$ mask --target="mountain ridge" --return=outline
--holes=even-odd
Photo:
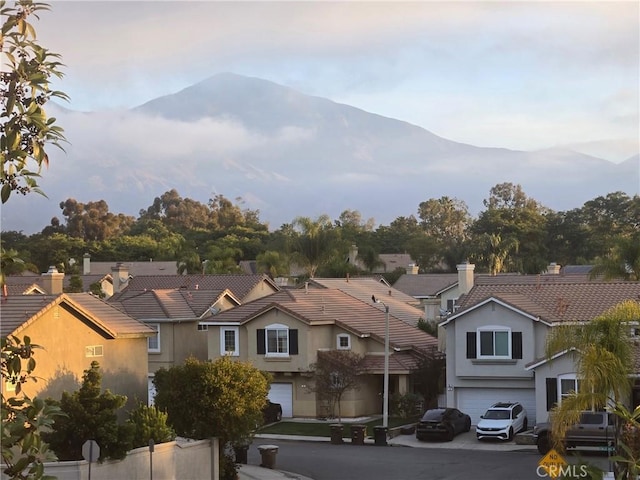
[[[218,74],[170,95],[162,96],[128,110],[115,112],[74,112],[62,108],[56,114],[70,142],[66,156],[51,149],[51,166],[39,183],[51,200],[14,197],[2,210],[2,230],[40,231],[53,216],[61,217],[58,203],[72,197],[83,203],[105,199],[112,212],[136,215],[164,192],[174,187],[182,196],[204,202],[219,193],[229,198],[243,197],[247,208],[260,210],[262,219],[275,228],[300,215],[313,217],[325,213],[335,218],[345,209],[357,210],[385,225],[395,218],[415,214],[421,201],[446,195],[465,201],[475,216],[493,185],[506,182],[520,184],[527,195],[557,211],[580,207],[586,201],[617,190],[638,195],[640,174],[638,154],[619,164],[596,157],[560,148],[528,152],[497,147],[480,147],[449,140],[416,125],[317,97],[265,80],[233,74]]]

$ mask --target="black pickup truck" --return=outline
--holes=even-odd
[[[565,448],[588,447],[598,447],[609,448],[613,445],[615,430],[613,415],[603,411],[586,411],[581,413],[579,422],[568,429],[563,441]],[[551,426],[548,422],[535,425],[533,433],[535,443],[539,452],[544,455],[550,450],[553,445],[551,437]]]

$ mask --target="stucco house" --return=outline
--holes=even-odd
[[[33,343],[43,346],[35,354],[37,365],[35,372],[40,381],[26,383],[23,389],[29,396],[60,398],[63,391],[74,391],[80,387],[84,371],[90,368],[92,361],[98,361],[103,375],[102,387],[128,397],[126,408],[134,407],[136,400],[147,402],[147,338],[154,334],[152,329],[89,293],[61,294],[54,295],[10,295],[2,297],[0,331],[2,337],[14,335],[21,339],[27,335]],[[10,391],[14,386],[2,383],[3,391]],[[60,291],[63,279],[58,278]]]
[[[151,403],[154,395],[153,376],[159,368],[167,368],[181,364],[190,356],[204,361],[209,359],[208,346],[207,320],[218,313],[240,305],[244,301],[249,301],[278,291],[278,287],[266,275],[139,275],[128,279],[125,287],[108,300],[108,302],[145,324],[155,332],[148,338],[148,379],[149,399]]]
[[[607,282],[586,280],[584,275],[562,275],[557,273],[540,275],[479,276],[468,293],[460,298],[457,311],[440,324],[446,331],[446,363],[447,405],[456,407],[470,415],[474,424],[492,403],[500,401],[520,401],[526,409],[530,425],[547,420],[549,409],[570,390],[576,388],[576,376],[573,358],[574,352],[563,352],[547,360],[545,354],[545,345],[548,332],[558,325],[590,321],[622,301],[640,298],[640,282]]]
[[[219,313],[200,323],[208,326],[209,358],[214,359],[226,354],[241,360],[249,360],[259,369],[270,372],[274,378],[269,395],[270,400],[282,404],[284,417],[317,417],[326,415],[325,406],[316,400],[316,394],[311,390],[312,382],[308,367],[317,361],[317,351],[337,349],[350,350],[365,356],[366,375],[362,387],[358,390],[347,392],[341,403],[342,414],[346,417],[355,417],[382,412],[385,325],[386,315],[383,305],[358,299],[338,289],[326,288],[307,288],[282,291]],[[430,335],[398,318],[391,307],[389,316],[390,366],[390,392],[406,393],[411,390],[410,375],[422,356],[434,352],[438,340]]]

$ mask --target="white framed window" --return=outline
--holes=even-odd
[[[286,325],[276,324],[265,327],[266,356],[289,356],[289,329]]]
[[[146,325],[153,329],[157,332],[152,336],[148,338],[148,352],[157,353],[161,352],[160,331],[160,323],[150,323]]]
[[[208,331],[209,327],[207,324],[201,324],[199,323],[197,327],[197,330],[200,331]]]
[[[558,376],[558,400],[560,403],[567,397],[578,391],[581,381],[577,378],[575,373],[571,373],[567,374],[563,374]]]
[[[477,330],[477,346],[478,358],[495,358],[506,359],[511,358],[511,329],[507,327],[497,326],[487,326]]]
[[[90,346],[86,346],[85,349],[85,357],[89,358],[94,357],[102,357],[103,355],[103,346],[101,345],[94,345]]]
[[[220,327],[220,351],[221,355],[239,356],[239,327]]]
[[[337,343],[336,348],[339,350],[350,350],[351,348],[351,338],[349,334],[338,334],[337,337]]]

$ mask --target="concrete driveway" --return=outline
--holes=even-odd
[[[425,441],[420,441],[416,439],[415,434],[401,434],[389,439],[388,443],[392,445],[420,448],[466,449],[496,451],[507,451],[536,450],[536,446],[531,444],[525,444],[519,443],[529,441],[522,436],[518,437],[518,443],[514,441],[485,440],[481,441],[477,440],[475,430],[472,426],[471,431],[457,435],[451,442],[434,439]]]

